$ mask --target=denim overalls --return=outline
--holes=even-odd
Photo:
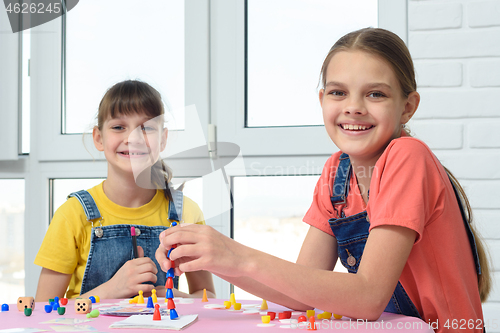
[[[339,159],[339,164],[333,185],[331,200],[333,206],[341,218],[337,219],[333,218],[329,220],[330,227],[337,240],[338,246],[338,254],[343,266],[346,267],[349,273],[356,273],[358,269],[369,232],[370,223],[366,211],[350,216],[345,216],[342,205],[346,203],[346,199],[348,195],[350,178],[352,173],[350,160],[348,154],[342,153]],[[421,318],[420,314],[411,300],[405,291],[401,283],[398,281],[396,288],[387,306],[384,311],[399,314]],[[473,254],[477,273],[480,274],[480,268],[475,241],[468,222],[465,218],[464,211],[456,190],[453,186],[458,201]]]
[[[156,265],[158,270],[156,285],[165,285],[166,281],[166,275],[161,269],[159,264],[155,258],[155,253],[160,243],[159,238],[160,233],[168,227],[162,226],[154,226],[134,225],[130,224],[102,226],[102,217],[92,196],[87,191],[84,190],[72,193],[68,197],[75,196],[83,206],[88,222],[92,223],[91,244],[81,288],[80,295],[85,293],[93,289],[112,278],[117,271],[129,260],[133,259],[133,252],[131,234],[131,226],[135,227],[137,238],[137,245],[144,249],[144,256],[151,258]],[[182,191],[172,191],[173,201],[169,202],[168,219],[174,221],[182,221],[183,195]],[[174,287],[178,289],[178,277],[174,277]],[[94,228],[94,221],[98,218],[99,225]]]

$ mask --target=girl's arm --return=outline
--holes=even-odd
[[[309,267],[331,271],[334,269],[337,259],[337,242],[335,238],[316,228],[311,226],[305,238],[296,263]],[[281,304],[293,309],[302,310],[307,310],[313,308],[313,305],[308,305],[291,298],[286,294],[277,291],[251,278],[245,277],[231,277],[218,275],[223,279],[235,285],[252,294],[275,303]],[[318,251],[319,248],[324,250]]]
[[[60,273],[46,268],[42,268],[39,279],[35,299],[36,302],[46,302],[50,299],[56,297],[56,296],[60,298],[64,297],[72,275],[68,274]]]
[[[163,259],[161,254],[173,244],[178,244],[176,250],[171,252],[171,258],[180,262],[178,266],[181,271],[207,270],[238,282],[241,277],[248,277],[304,305],[355,318],[376,320],[384,310],[393,292],[413,245],[416,235],[414,231],[403,227],[393,226],[381,226],[373,229],[369,235],[360,266],[357,274],[340,273],[331,271],[332,262],[328,268],[319,258],[335,250],[330,247],[325,247],[320,244],[308,244],[312,239],[307,240],[299,258],[299,263],[294,264],[242,245],[206,226],[189,225],[185,227],[173,227],[162,233],[162,246],[157,252],[157,258],[164,269],[169,267],[170,262]],[[293,308],[292,302],[281,303]]]

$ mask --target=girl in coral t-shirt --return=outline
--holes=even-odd
[[[164,270],[170,269],[170,260],[166,260],[166,251],[174,244],[179,244],[169,257],[177,262],[176,269],[180,272],[207,270],[256,295],[291,308],[306,310],[312,307],[354,318],[376,320],[384,311],[419,317],[439,332],[461,328],[479,332],[484,329],[481,301],[486,299],[490,286],[489,270],[481,241],[472,230],[470,206],[458,182],[440,163],[424,143],[408,135],[405,126],[417,109],[419,102],[412,59],[403,41],[393,33],[382,29],[368,28],[347,34],[332,47],[322,66],[322,88],[319,94],[326,131],[340,151],[328,160],[316,187],[312,205],[303,220],[311,226],[305,239],[296,265],[242,245],[205,226],[174,227],[160,234],[161,244],[156,255]],[[351,274],[333,272],[338,257]]]

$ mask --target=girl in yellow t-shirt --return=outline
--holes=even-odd
[[[159,244],[159,233],[171,226],[171,222],[204,224],[203,214],[197,204],[169,186],[172,175],[170,171],[159,157],[165,147],[168,132],[164,125],[164,109],[160,94],[147,83],[129,80],[117,83],[107,91],[100,103],[97,119],[98,123],[93,130],[93,139],[95,147],[104,153],[108,166],[107,179],[94,188],[70,194],[69,198],[55,213],[34,263],[42,266],[35,301],[45,301],[56,296],[85,297],[96,295],[103,299],[132,297],[142,290],[146,296],[155,288],[158,296],[165,296],[165,276],[153,255]],[[209,297],[215,297],[212,275],[204,270],[186,274],[189,287],[189,294],[174,290],[175,296],[190,297],[201,297],[205,288]],[[131,232],[132,225],[136,231],[137,247],[133,246]]]

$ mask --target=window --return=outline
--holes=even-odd
[[[2,231],[0,234],[0,290],[2,290],[2,303],[15,303],[18,297],[25,294],[25,287],[24,282],[25,278],[24,259],[24,235],[25,225],[24,221],[25,201],[25,181],[22,179],[0,179],[0,218],[0,228]]]
[[[66,27],[65,38],[65,69],[64,74],[65,112],[62,133],[81,133],[92,128],[100,101],[106,90],[115,83],[128,79],[140,79],[150,84],[158,90],[174,115],[168,119],[170,129],[184,129],[184,1],[172,1],[150,0],[139,4],[132,0],[119,0],[107,1],[89,0],[79,2],[69,15],[65,16]]]

